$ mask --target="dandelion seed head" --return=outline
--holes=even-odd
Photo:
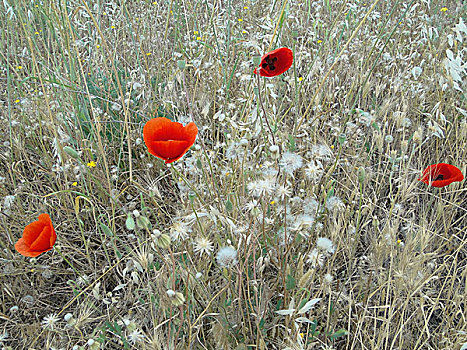
[[[303,161],[301,156],[297,154],[290,152],[285,152],[282,156],[279,165],[283,171],[287,174],[293,174],[293,172],[299,169],[303,166]]]
[[[284,246],[289,245],[293,242],[294,236],[294,234],[292,234],[291,230],[288,230],[286,234],[286,232],[282,226],[277,232],[278,240],[279,245]],[[293,222],[291,219],[289,222]]]
[[[335,196],[330,196],[326,202],[326,208],[331,212],[340,212],[344,210],[345,209],[345,205],[339,197]]]
[[[261,197],[266,195],[270,195],[274,190],[275,185],[271,180],[267,179],[262,179],[264,180],[259,180],[250,182],[247,186],[248,190],[250,194],[256,197]]]
[[[238,263],[237,256],[237,250],[229,246],[225,246],[227,247],[222,247],[218,252],[216,256],[216,260],[219,265],[221,268],[226,267],[231,267],[237,264]]]
[[[329,255],[333,254],[335,252],[335,248],[333,243],[330,239],[323,237],[318,237],[316,244],[318,249],[322,251],[324,254]]]
[[[15,305],[11,307],[9,311],[11,312],[9,313],[16,313],[19,309],[20,308],[16,305]]]
[[[319,208],[319,204],[315,199],[311,198],[305,198],[303,204],[303,211],[305,214],[312,215],[316,215],[318,212]]]
[[[312,154],[314,158],[319,160],[326,161],[331,160],[333,155],[332,151],[330,148],[323,144],[318,144],[320,145],[313,145],[311,151]]]
[[[328,273],[324,275],[324,282],[327,284],[331,284],[333,281],[333,276],[330,274]]]
[[[277,153],[279,150],[279,146],[275,145],[271,145],[269,148],[270,152],[273,153]]]
[[[233,142],[234,143],[230,144],[226,151],[226,158],[229,160],[241,160],[245,157],[246,153],[246,148],[241,143]]]

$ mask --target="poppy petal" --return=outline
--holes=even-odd
[[[173,122],[167,118],[163,117],[158,118],[154,118],[147,122],[143,130],[143,135],[146,140],[146,136],[151,139],[160,141],[177,140],[184,139],[183,126],[181,123]]]
[[[42,223],[38,221],[34,221],[25,227],[23,233],[23,238],[26,244],[30,245],[37,239],[41,232],[44,226],[43,223]]]
[[[151,145],[154,152],[153,154],[167,160],[173,159],[185,153],[189,147],[188,141],[169,140],[171,141],[153,141]]]
[[[50,238],[51,232],[50,227],[44,227],[42,231],[36,239],[30,246],[30,250],[33,251],[43,251],[46,249],[50,248]]]
[[[57,237],[50,218],[49,214],[41,214],[36,221],[33,222],[26,226],[23,232],[23,236],[19,239],[15,245],[15,249],[21,254],[28,257],[35,257],[43,253],[52,249]]]
[[[21,237],[15,245],[15,249],[22,255],[28,257],[36,257],[41,254],[52,249],[52,247],[48,248],[47,250],[41,251],[31,251],[29,245],[27,245],[23,239]]]
[[[170,121],[169,119],[162,117],[152,119],[146,123],[143,129],[143,134],[144,140],[149,152],[155,156],[160,158],[166,161],[166,163],[170,163],[179,159],[185,154],[195,141],[198,131],[198,129],[195,124],[191,122],[185,126],[179,123]]]
[[[293,61],[293,52],[289,48],[283,47],[267,53],[262,58],[259,67],[255,69],[253,74],[258,74],[257,69],[259,68],[259,76],[272,77],[277,76],[283,73],[289,69],[292,65]]]
[[[456,167],[450,164],[441,163],[431,165],[424,170],[421,178],[417,179],[428,185],[434,187],[444,187],[454,182],[463,181],[464,177],[461,171]]]

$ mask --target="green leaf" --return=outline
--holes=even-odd
[[[291,134],[289,134],[289,150],[290,152],[294,152],[296,148],[296,144],[294,136]]]
[[[109,237],[113,237],[114,235],[111,229],[106,225],[102,223],[100,223],[100,227],[102,231],[103,231],[105,235]]]
[[[227,200],[225,204],[226,209],[228,212],[232,212],[233,208],[233,205],[231,201],[229,200]]]
[[[333,340],[334,340],[340,337],[344,336],[348,334],[348,331],[344,329],[341,329],[339,330],[330,336],[330,339]]]
[[[296,284],[296,282],[293,276],[289,274],[286,279],[286,288],[287,290],[291,290],[291,289],[295,288]]]

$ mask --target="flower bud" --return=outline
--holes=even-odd
[[[366,176],[366,171],[364,167],[359,167],[358,172],[358,180],[360,184],[363,184],[365,180]]]
[[[66,153],[72,157],[76,159],[78,159],[80,158],[79,154],[76,150],[69,146],[64,146],[63,148]]]
[[[172,299],[172,304],[176,306],[180,306],[184,304],[185,300],[184,295],[180,292],[176,292],[175,296]]]

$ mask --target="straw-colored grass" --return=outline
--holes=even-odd
[[[458,349],[467,342],[467,231],[467,194],[464,181],[438,189],[417,181],[425,167],[440,162],[452,164],[467,173],[466,48],[465,3],[461,1],[292,1],[174,0],[105,2],[4,0],[0,5],[1,37],[1,163],[0,344],[6,349]],[[169,166],[147,152],[141,131],[146,121],[160,115],[185,124],[193,120],[200,130],[194,146],[183,158]],[[58,236],[54,249],[35,258],[25,258],[13,249],[24,228],[42,213],[49,213]],[[283,45],[294,50],[294,65],[282,76],[257,79],[252,73],[258,56]]]

